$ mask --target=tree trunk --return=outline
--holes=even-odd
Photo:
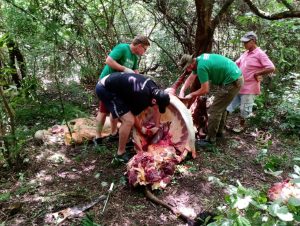
[[[14,70],[13,71],[11,75],[13,80],[18,88],[21,86],[21,79],[23,79],[26,75],[26,67],[23,55],[18,47],[17,43],[15,43],[13,39],[9,38],[8,37],[7,43],[7,47],[8,49],[10,62],[9,63],[10,68]],[[18,64],[20,71],[20,76],[18,75],[17,70],[17,64]]]
[[[2,100],[4,108],[4,110],[6,113],[9,119],[9,123],[11,135],[10,136],[10,141],[7,140],[9,139],[3,139],[3,141],[0,140],[2,145],[4,146],[3,149],[8,149],[8,147],[16,147],[17,142],[16,138],[15,121],[15,114],[13,110],[10,105],[5,96],[4,91],[2,86],[0,86],[0,96]],[[13,161],[13,153],[8,150],[6,151],[2,151],[2,155],[3,153],[5,160],[9,163],[7,164],[11,165]],[[1,127],[5,127],[4,126],[1,120]],[[16,158],[19,158],[19,155],[17,155]],[[6,134],[3,134],[2,138],[4,138],[4,135]],[[5,133],[6,131],[2,132],[0,133]]]
[[[195,0],[196,10],[197,20],[197,24],[195,40],[195,51],[194,55],[197,56],[202,54],[203,53],[211,52],[212,48],[213,37],[214,29],[212,29],[211,23],[211,19],[214,0]]]

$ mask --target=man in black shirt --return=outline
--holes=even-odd
[[[119,129],[119,143],[117,157],[122,159],[126,162],[130,159],[125,150],[126,143],[133,125],[135,125],[137,129],[144,133],[140,125],[136,121],[134,116],[139,114],[149,106],[153,107],[157,115],[159,115],[158,111],[163,114],[170,102],[170,98],[168,94],[159,88],[157,84],[151,79],[139,74],[118,72],[108,75],[96,84],[96,92],[99,99],[103,102],[105,106],[110,112],[114,118],[119,118],[121,121],[121,125]]]

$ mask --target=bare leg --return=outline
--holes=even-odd
[[[103,135],[101,134],[105,123],[106,117],[107,116],[106,113],[104,113],[98,112],[96,119],[96,138],[99,138]]]
[[[110,120],[111,124],[110,122],[111,129],[111,133],[112,135],[116,135],[118,131],[117,125],[118,123],[118,118],[114,119],[110,113]]]
[[[131,130],[134,124],[134,117],[132,113],[130,112],[129,112],[124,115],[120,117],[121,121],[121,125],[119,131],[119,143],[117,155],[121,155],[125,153],[126,142],[127,143]]]

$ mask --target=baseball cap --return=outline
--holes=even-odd
[[[251,40],[257,40],[257,35],[252,31],[248,32],[241,38],[242,43],[243,42],[247,42]]]
[[[155,89],[154,91],[153,89],[152,95],[153,93],[153,98],[155,99],[157,104],[159,107],[159,112],[161,113],[165,113],[166,109],[166,108],[170,103],[170,98],[168,93],[164,92],[164,91],[159,89]]]
[[[183,69],[184,71],[193,61],[193,56],[188,54],[184,54],[181,58],[181,59],[179,63],[179,64]]]

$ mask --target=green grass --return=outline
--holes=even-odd
[[[73,83],[72,84],[61,87],[61,95],[63,104],[61,105],[60,96],[55,85],[48,90],[44,90],[32,91],[33,95],[25,95],[23,91],[18,92],[17,90],[8,94],[8,101],[15,114],[15,137],[10,133],[5,134],[4,139],[6,142],[6,149],[13,155],[19,157],[23,155],[22,151],[28,140],[32,138],[35,132],[42,129],[47,129],[57,124],[65,124],[66,121],[81,117],[91,117],[91,103],[96,100],[92,93],[85,92],[83,88],[77,84]],[[9,125],[7,117],[4,111],[1,108],[0,115],[4,120],[4,125]],[[1,159],[4,156],[0,154],[0,161],[5,163],[5,160]]]
[[[11,194],[10,192],[5,192],[7,193],[0,194],[0,202],[4,202],[10,200]]]
[[[15,112],[17,125],[20,125],[30,127],[35,127],[38,129],[51,126],[55,124],[62,124],[65,120],[69,120],[80,117],[86,117],[90,115],[89,113],[91,104],[93,97],[91,94],[84,92],[82,87],[76,84],[72,84],[67,86],[62,87],[62,91],[61,95],[63,100],[63,108],[59,98],[59,94],[56,90],[42,91],[37,95],[35,99],[25,98],[23,96],[15,97],[12,101],[12,106]]]

